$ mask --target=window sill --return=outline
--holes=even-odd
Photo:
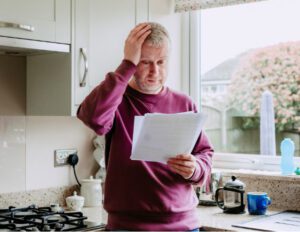
[[[244,177],[262,180],[273,180],[292,181],[300,181],[300,175],[294,175],[296,174],[290,175],[282,175],[280,172],[276,171],[264,171],[260,170],[242,169],[227,169],[217,168],[213,168],[212,171],[215,172],[221,172],[223,176],[230,176],[235,175],[239,177]]]
[[[271,174],[269,175],[281,176],[280,171],[280,166],[281,156],[272,156],[260,155],[248,154],[226,153],[215,153],[213,157],[213,167],[215,168],[231,170],[247,170],[243,173],[247,172],[247,173],[255,171],[260,174],[256,175],[262,175],[267,172]],[[300,163],[300,157],[294,157],[294,164],[298,167]],[[289,177],[294,177],[297,175],[292,175]]]

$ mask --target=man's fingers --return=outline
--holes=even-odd
[[[168,164],[175,164],[185,167],[193,167],[194,165],[195,164],[191,161],[189,161],[183,160],[184,161],[180,160],[179,161],[177,160],[170,160],[172,159],[168,160]]]
[[[129,37],[137,37],[137,35],[141,30],[145,29],[150,25],[146,23],[142,23],[138,25],[133,29],[132,29],[129,35]]]
[[[179,170],[186,173],[187,174],[191,172],[191,169],[194,167],[189,167],[183,166],[179,164],[169,164],[169,166],[177,170]]]
[[[179,174],[184,177],[189,175],[189,172],[185,172],[185,171],[179,168],[173,167],[175,166],[170,166],[170,169],[174,172]]]
[[[188,161],[193,162],[195,161],[195,157],[191,155],[176,155],[178,156],[169,158],[170,161],[175,161],[173,162],[180,161]]]
[[[142,28],[138,31],[136,33],[134,36],[138,41],[139,39],[139,38],[145,34],[145,33],[150,31],[151,27],[150,25],[146,25],[146,26]]]
[[[151,33],[151,30],[147,30],[149,31],[146,31],[143,35],[139,37],[138,41],[139,43],[143,43],[148,35]]]
[[[146,23],[142,23],[137,25],[130,31],[129,35],[132,35],[136,33],[136,31],[140,30],[140,28],[142,28],[146,25],[148,24]]]
[[[195,157],[193,155],[187,154],[178,154],[175,158],[183,160],[194,160]]]

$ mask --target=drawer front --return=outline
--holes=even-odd
[[[70,43],[70,0],[20,0],[0,0],[0,35],[3,36],[28,39],[65,43]]]

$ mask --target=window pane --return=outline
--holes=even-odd
[[[272,95],[275,115],[276,141],[276,153],[280,154],[279,145],[281,140],[285,137],[290,137],[296,144],[296,155],[299,156],[300,132],[300,32],[298,24],[300,20],[300,0],[269,0],[260,2],[202,10],[200,20],[201,78],[201,105],[202,111],[209,115],[206,125],[206,132],[214,145],[217,152],[260,154],[260,116],[262,95],[267,89]],[[263,130],[262,144],[267,143],[267,130]],[[271,112],[268,108],[264,114]],[[266,106],[270,106],[269,100]]]

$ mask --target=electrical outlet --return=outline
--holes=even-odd
[[[73,154],[77,154],[77,150],[75,149],[58,149],[54,151],[54,166],[56,167],[61,166],[68,165],[68,159],[69,155]]]

